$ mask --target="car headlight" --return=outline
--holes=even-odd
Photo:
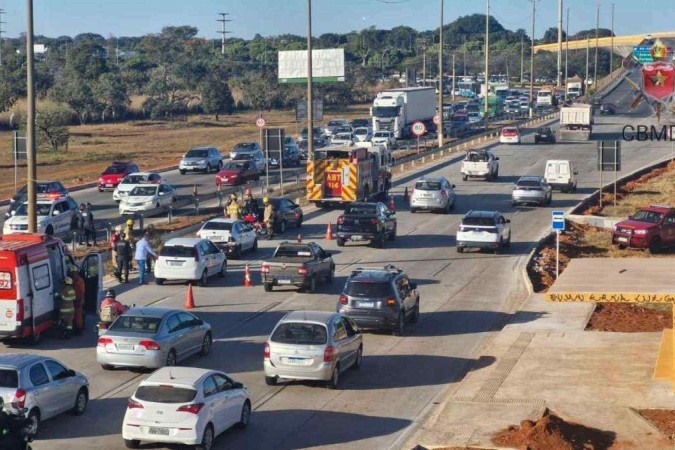
[[[649,229],[639,229],[634,231],[634,234],[639,235],[645,235],[649,233]]]
[[[200,160],[199,163],[202,164],[206,164],[209,162],[206,160]]]
[[[152,199],[150,199],[143,201],[143,204],[152,204],[154,201],[154,199],[150,198]]]

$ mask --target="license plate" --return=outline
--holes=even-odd
[[[618,241],[620,242],[624,242],[626,243],[630,240],[626,237],[618,237]]]
[[[301,365],[305,365],[306,359],[304,358],[292,357],[288,357],[287,359],[286,357],[286,362],[289,364]]]
[[[122,351],[131,351],[134,349],[134,345],[132,344],[116,344],[116,349]]]
[[[148,429],[149,434],[158,435],[168,436],[169,434],[169,428],[157,427],[149,427],[149,431]]]
[[[277,280],[278,284],[291,284],[291,280],[283,279],[285,280]]]
[[[168,264],[171,266],[182,266],[183,264],[183,262],[181,261],[168,261]]]
[[[362,240],[363,238],[363,236],[359,235],[352,235],[351,238],[351,240],[357,241],[358,240]]]
[[[113,184],[111,183],[106,184],[107,187],[113,187]]]
[[[360,302],[358,303],[359,307],[368,308],[373,308],[375,307],[375,303],[373,302]]]

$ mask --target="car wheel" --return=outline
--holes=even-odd
[[[335,268],[333,267],[332,266],[327,276],[326,277],[326,282],[330,284],[331,283],[332,283],[334,279],[334,276]]]
[[[316,290],[316,278],[315,276],[311,276],[309,282],[304,290],[308,293],[314,293]]]
[[[126,448],[133,449],[138,449],[140,446],[140,440],[132,440],[124,439],[124,441]]]
[[[202,440],[200,445],[195,446],[195,450],[211,450],[212,446],[213,446],[214,434],[213,428],[211,424],[208,424],[205,429],[203,435]]]
[[[240,420],[237,425],[240,428],[244,428],[248,426],[250,422],[251,410],[251,406],[250,401],[246,400],[243,405],[240,417]]]
[[[219,272],[219,276],[222,278],[225,278],[227,274],[227,266],[225,262],[224,261]]]
[[[212,169],[211,168],[210,162],[209,164],[208,162],[204,172],[206,174],[211,173]]]
[[[397,319],[397,322],[393,331],[393,334],[397,336],[403,336],[404,334],[405,328],[405,324],[404,313],[400,312]]]
[[[45,234],[51,236],[55,233],[54,232],[52,225],[49,225],[46,229]]]
[[[651,254],[656,254],[659,252],[661,243],[659,238],[654,237],[650,242],[648,248],[648,252]]]
[[[415,306],[410,321],[412,323],[417,323],[419,320],[420,311],[419,310],[419,301],[418,301]]]
[[[242,253],[242,248],[240,244],[236,246],[234,253],[232,257],[236,259],[241,258],[243,251]]]
[[[329,389],[337,389],[337,388],[339,384],[339,371],[340,373],[339,362],[335,367],[332,375],[330,380],[326,382],[326,387]]]
[[[165,366],[170,367],[172,367],[176,365],[176,354],[175,350],[171,349],[167,357],[165,364]]]
[[[76,416],[80,416],[84,414],[86,410],[88,402],[88,396],[86,388],[81,388],[78,392],[76,397],[74,406],[72,410],[72,414]]]
[[[279,227],[279,233],[284,234],[286,230],[286,221],[284,220],[282,220]]]
[[[252,251],[255,252],[258,250],[258,241],[256,237],[254,240],[254,242],[252,247]]]
[[[113,370],[114,368],[114,366],[106,364],[101,364],[101,366],[102,370],[107,371]]]
[[[32,409],[27,417],[27,424],[25,428],[25,433],[31,436],[35,436],[38,434],[40,425],[40,412],[35,408]]]
[[[412,207],[410,209],[410,213],[414,214],[415,212],[416,214],[416,209]]]
[[[360,346],[357,352],[356,358],[355,361],[353,365],[354,368],[358,370],[361,368],[362,364],[362,346]]]
[[[464,252],[464,248],[459,246],[456,247],[457,253],[462,253]]]
[[[266,385],[271,386],[276,386],[277,384],[277,377],[275,377],[265,376],[265,381]]]
[[[208,275],[207,270],[204,270],[200,279],[199,280],[199,285],[203,287],[207,286],[208,282]]]
[[[155,282],[158,285],[163,285],[165,281],[165,280],[161,278],[157,278],[156,277]]]
[[[186,171],[185,170],[181,170],[179,171],[181,175],[185,175],[186,173]]]
[[[386,240],[384,233],[382,233],[375,239],[374,243],[376,247],[381,249],[385,248],[385,244]]]
[[[200,351],[200,356],[206,356],[210,353],[212,346],[212,337],[210,333],[206,333],[203,338],[202,345]]]
[[[265,292],[272,292],[273,290],[273,284],[271,283],[266,283],[265,282],[264,287]]]
[[[388,236],[388,240],[391,241],[395,241],[396,239],[397,231],[397,227],[395,226],[391,234]]]
[[[468,176],[467,175],[463,175],[462,178],[463,181],[467,181],[468,180]]]
[[[338,247],[343,247],[345,245],[345,241],[343,239],[337,238],[336,242]]]
[[[222,170],[223,166],[223,162],[221,160],[218,164],[218,170],[217,170],[218,172]]]

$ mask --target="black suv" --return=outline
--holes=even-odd
[[[608,103],[603,103],[600,105],[599,112],[602,115],[614,115],[616,112],[616,108],[614,104]]]
[[[360,328],[380,330],[391,330],[398,335],[403,335],[406,322],[415,323],[419,320],[419,307],[420,297],[415,283],[411,282],[403,270],[392,265],[388,265],[383,268],[358,268],[352,272],[347,281],[336,305],[336,311],[354,320]]]
[[[396,240],[397,221],[395,217],[395,211],[391,211],[381,202],[356,202],[348,205],[343,215],[338,218],[337,223],[337,246],[344,246],[346,241],[357,242],[369,241],[373,245],[379,248],[384,248],[386,240],[392,241]]]
[[[541,127],[536,130],[534,138],[535,145],[541,142],[545,142],[553,144],[555,143],[555,135],[550,127]]]

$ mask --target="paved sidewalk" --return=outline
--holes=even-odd
[[[652,376],[662,333],[612,333],[583,331],[593,309],[593,304],[562,304],[545,302],[543,294],[532,294],[512,322],[501,331],[482,355],[497,358],[494,364],[471,372],[451,389],[445,400],[429,415],[403,448],[412,448],[418,444],[428,448],[460,446],[495,448],[490,439],[494,433],[510,425],[518,425],[523,419],[538,420],[546,407],[567,420],[616,433],[615,441],[625,448],[652,449],[672,448],[669,442],[650,424],[636,413],[634,409],[652,408],[675,409],[675,395],[670,382],[654,382]],[[533,321],[519,323],[518,314],[536,313],[541,317]]]

